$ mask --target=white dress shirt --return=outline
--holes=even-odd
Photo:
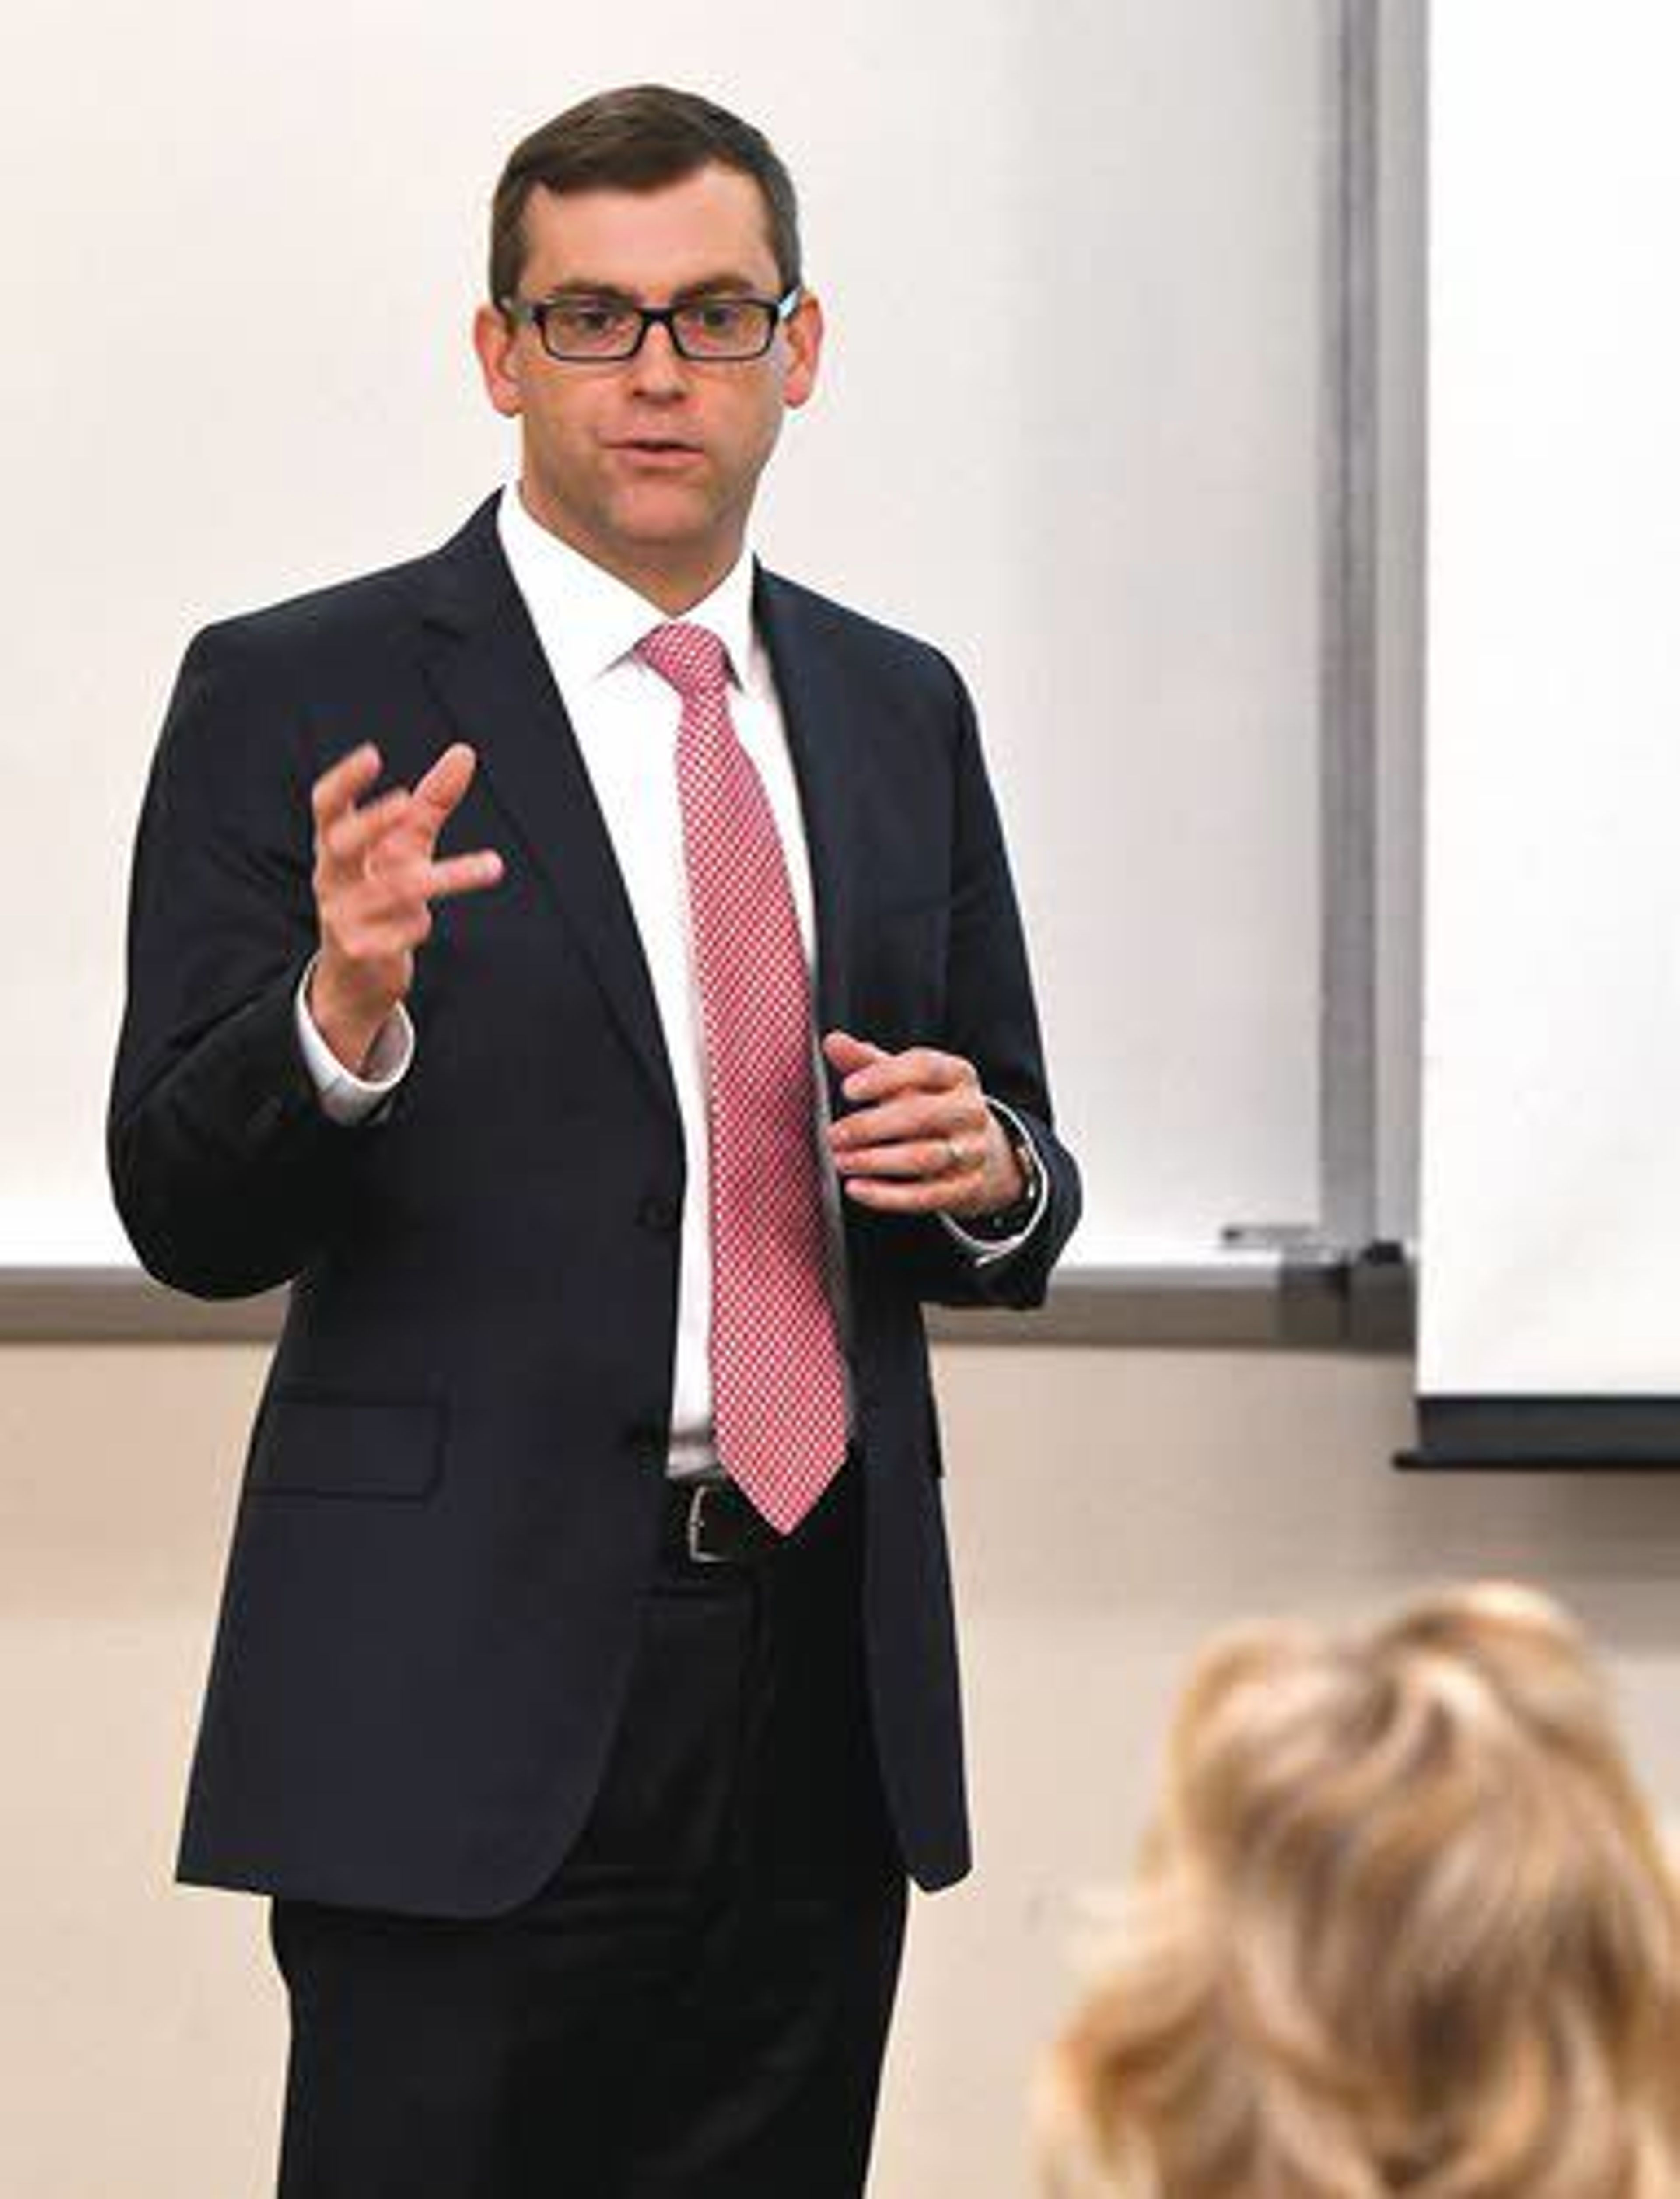
[[[634,654],[636,645],[668,615],[532,519],[515,484],[502,494],[498,522],[502,547],[528,608],[578,742],[622,875],[652,983],[683,1125],[686,1170],[680,1242],[678,1333],[671,1422],[671,1473],[679,1479],[714,1471],[709,1350],[711,1300],[709,1150],[700,1000],[692,957],[675,748],[682,706],[674,688]],[[761,779],[780,839],[808,970],[814,968],[814,896],[800,799],[767,654],[751,621],[752,557],[744,549],[732,569],[682,621],[709,629],[723,644],[731,677],[730,715],[737,734]],[[337,1121],[352,1123],[372,1111],[406,1074],[416,1043],[410,1018],[400,1006],[383,1029],[359,1077],[343,1069],[315,1028],[306,1005],[306,972],[296,1001],[300,1041],[325,1109]],[[1039,1222],[1046,1196],[1041,1169],[1038,1202],[1025,1228],[1010,1239],[984,1241],[942,1217],[975,1260],[990,1264],[1016,1251]],[[819,1145],[825,1216],[836,1257],[831,1272],[844,1279],[840,1186],[823,1137]],[[814,1031],[814,1072],[820,1127],[827,1129],[827,1094]],[[843,1280],[836,1310],[843,1341],[848,1326]]]

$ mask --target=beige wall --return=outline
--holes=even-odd
[[[1173,1684],[1205,1630],[1240,1611],[1362,1611],[1420,1582],[1495,1570],[1544,1581],[1574,1600],[1613,1659],[1637,1750],[1663,1806],[1680,1800],[1680,1740],[1671,1733],[1680,1638],[1671,1583],[1680,1564],[1680,1481],[1574,1477],[1422,1480],[1393,1473],[1388,1458],[1408,1438],[1408,1368],[1399,1362],[1295,1356],[965,1349],[943,1353],[950,1502],[962,1587],[980,1867],[969,1886],[917,1908],[872,2199],[1012,2199],[1028,2190],[1018,2104],[1031,2050],[1063,2001],[1080,1892],[1117,1870],[1137,1829]],[[1,2055],[9,2105],[0,2122],[0,2193],[33,2199],[255,2199],[270,2188],[283,2046],[282,2010],[254,1903],[168,1887],[171,1851],[243,1427],[263,1364],[254,1349],[63,1347],[0,1350],[0,1680],[13,1769],[0,1834]]]

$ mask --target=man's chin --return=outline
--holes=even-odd
[[[584,501],[557,497],[534,514],[584,556],[639,586],[639,576],[677,572],[721,576],[738,552],[741,533],[710,497],[669,483],[636,485],[610,497]]]
[[[711,499],[692,487],[675,481],[650,481],[631,488],[615,499],[611,515],[615,530],[627,540],[677,545],[688,540],[698,542],[717,533],[718,517]]]
[[[621,554],[633,558],[655,560],[662,563],[685,565],[726,561],[732,538],[731,530],[709,501],[701,499],[649,499],[624,503],[613,512],[610,537]]]

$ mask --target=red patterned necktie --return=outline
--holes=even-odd
[[[699,626],[676,622],[658,627],[639,645],[638,654],[676,690],[682,703],[676,757],[689,893],[690,921],[700,999],[709,1106],[713,1298],[710,1360],[719,1462],[773,1527],[789,1533],[813,1507],[843,1462],[847,1441],[844,1383],[828,1284],[828,1255],[817,1158],[811,1020],[806,962],[780,841],[762,784],[729,718],[725,648],[717,636]]]

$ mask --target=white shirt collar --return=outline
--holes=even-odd
[[[669,615],[531,517],[515,481],[507,485],[499,503],[498,526],[502,548],[543,640],[561,687],[594,681],[621,661],[650,632],[669,621]],[[682,615],[682,622],[705,627],[722,640],[737,685],[744,684],[751,661],[753,555],[745,545],[735,563],[711,592]]]

